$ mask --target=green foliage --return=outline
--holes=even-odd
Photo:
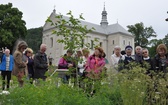
[[[168,34],[164,36],[166,37],[164,39],[163,37],[163,42],[166,46],[168,49]]]
[[[152,37],[156,37],[157,36],[154,30],[151,26],[149,27],[144,27],[144,25],[141,21],[141,23],[137,23],[134,25],[128,25],[127,27],[129,32],[133,34],[135,37],[135,46],[147,47],[148,43],[148,39]]]
[[[86,44],[82,41],[86,38],[86,34],[92,31],[95,28],[89,29],[88,29],[86,25],[84,26],[83,27],[80,20],[84,20],[83,16],[81,15],[83,14],[79,15],[79,19],[75,18],[73,17],[75,16],[73,16],[71,11],[70,11],[66,14],[69,16],[69,20],[66,20],[61,14],[56,16],[57,21],[55,23],[51,21],[48,17],[47,22],[49,22],[56,27],[56,30],[53,30],[53,34],[56,34],[58,36],[62,36],[62,38],[58,39],[57,42],[59,43],[63,43],[65,45],[64,49],[71,49],[75,51],[77,49],[81,48],[85,46],[85,47],[89,47],[89,44]]]
[[[9,48],[12,48],[13,47],[13,43],[19,38],[24,38],[26,35],[27,30],[25,26],[25,24],[26,24],[24,20],[22,20],[22,12],[17,9],[12,7],[12,3],[7,3],[9,4],[0,4],[0,47],[5,47],[5,46]]]
[[[8,95],[2,94],[4,95],[0,95],[0,104],[3,105],[47,105],[45,104],[54,105],[167,105],[168,101],[167,102],[168,93],[167,89],[168,87],[167,83],[168,84],[167,80],[168,78],[167,74],[159,73],[151,71],[150,75],[146,75],[146,69],[139,67],[141,66],[135,66],[133,63],[132,66],[133,66],[131,70],[123,70],[122,72],[116,73],[112,73],[113,69],[109,69],[108,76],[107,78],[107,76],[99,81],[94,81],[94,88],[96,90],[93,96],[91,96],[82,88],[77,89],[79,88],[76,86],[71,85],[73,84],[63,84],[57,76],[58,75],[53,75],[52,77],[48,77],[46,81],[41,80],[39,85],[33,85],[28,82],[30,81],[26,81],[24,87],[18,87],[17,84],[17,79],[13,77],[13,84],[10,90],[10,94]],[[85,80],[86,85],[93,83],[93,81],[87,80]],[[49,68],[52,69],[56,69],[53,66]],[[59,81],[60,85],[57,85]]]
[[[149,54],[152,58],[153,57],[156,55],[156,49],[158,45],[163,43],[163,40],[161,39],[157,40],[159,39],[152,39],[149,43],[151,47],[149,47]]]
[[[25,40],[30,48],[32,48],[34,52],[37,52],[39,49],[40,45],[42,42],[42,32],[43,28],[41,27],[37,28],[28,29],[27,34],[25,38]]]

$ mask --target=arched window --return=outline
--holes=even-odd
[[[113,39],[112,42],[113,46],[115,43]]]
[[[44,38],[43,43],[46,44],[46,38]]]
[[[53,47],[53,38],[50,38],[50,47]]]

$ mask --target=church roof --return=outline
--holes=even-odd
[[[100,25],[88,22],[81,20],[80,21],[83,26],[86,25],[88,29],[91,29],[93,27],[95,30],[92,32],[101,33],[99,34],[109,35],[117,33],[121,33],[127,35],[133,35],[130,33],[122,27],[119,23],[108,25],[105,27],[103,27]],[[50,16],[50,18],[53,22],[54,20],[51,19],[55,19],[53,18],[51,18],[52,17],[56,17],[54,16],[59,15],[54,12],[52,12],[52,14]],[[69,19],[69,17],[65,16],[63,16],[63,20],[64,18],[67,22]],[[45,25],[48,23],[45,23],[44,27],[43,26],[44,31],[48,29],[46,27],[45,29]],[[51,29],[53,26],[50,27]],[[49,30],[49,26],[48,28]]]

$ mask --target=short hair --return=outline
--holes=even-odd
[[[146,50],[149,55],[149,50],[146,48],[142,48],[142,52],[144,50]]]
[[[114,49],[119,48],[121,49],[119,46],[115,46]]]
[[[45,48],[48,46],[45,44],[41,44],[40,47],[40,49]]]
[[[9,49],[5,49],[5,53],[8,52],[10,53],[10,50]]]
[[[31,48],[27,48],[25,52],[26,55],[29,51],[30,52],[33,54],[33,50]]]
[[[136,45],[135,50],[139,48],[142,50],[142,47],[141,46],[137,46]]]
[[[167,53],[167,48],[165,44],[159,44],[157,47],[156,51],[158,54],[159,50],[163,50],[162,49]]]

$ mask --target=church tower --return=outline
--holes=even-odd
[[[107,17],[107,13],[105,9],[105,3],[104,5],[104,10],[102,12],[102,19],[100,23],[102,27],[106,28],[108,25]]]

